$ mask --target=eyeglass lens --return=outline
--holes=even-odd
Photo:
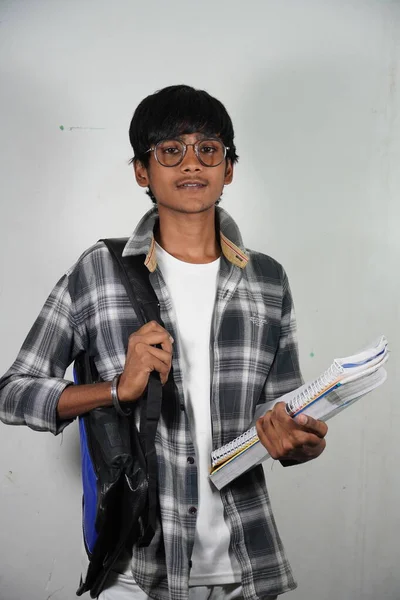
[[[212,140],[201,140],[195,144],[196,154],[201,163],[205,166],[217,166],[225,159],[225,146],[218,140],[210,139]],[[158,162],[164,166],[170,167],[177,166],[183,159],[185,152],[185,145],[178,140],[165,140],[156,145],[156,154]]]

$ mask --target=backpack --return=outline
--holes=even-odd
[[[133,410],[128,417],[120,415],[113,406],[97,408],[79,417],[83,491],[82,506],[82,522],[84,542],[89,561],[87,572],[77,591],[78,597],[89,590],[91,598],[96,598],[104,588],[107,577],[122,551],[135,543],[144,546],[149,545],[155,533],[157,510],[157,460],[155,446],[155,436],[161,409],[162,389],[159,374],[153,371],[150,375],[147,388],[142,398],[134,403],[140,402],[140,430],[136,426]],[[149,281],[149,273],[144,264],[144,256],[121,257],[127,238],[99,240],[104,242],[117,266],[127,293],[141,326],[152,319],[161,322],[158,300]],[[87,353],[83,353],[74,361],[75,382],[79,384],[101,382],[92,357]]]

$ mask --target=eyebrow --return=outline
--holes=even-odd
[[[195,135],[196,139],[196,141],[207,139],[222,139],[216,134],[210,135],[202,134],[204,133],[199,133],[197,134],[193,133],[191,134],[183,134],[174,138],[184,142],[183,136],[188,136]]]

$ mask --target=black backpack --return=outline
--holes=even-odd
[[[140,430],[136,428],[133,410],[129,417],[118,414],[114,407],[97,408],[79,417],[83,489],[82,521],[84,542],[89,561],[89,565],[85,578],[81,580],[77,596],[89,591],[92,598],[96,598],[103,590],[108,574],[124,549],[132,547],[134,543],[145,546],[149,545],[154,535],[157,515],[157,460],[155,446],[155,437],[161,409],[162,387],[158,373],[152,371],[145,394],[140,400]],[[122,251],[128,239],[110,239],[103,240],[117,265],[126,291],[141,325],[151,320],[161,321],[158,300],[149,281],[149,273],[144,264],[144,255],[122,258]],[[74,362],[75,381],[80,384],[100,382],[93,358],[84,352]]]

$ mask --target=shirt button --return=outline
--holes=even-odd
[[[193,457],[191,456],[190,455],[187,459],[187,462],[190,464],[194,464],[195,461]]]
[[[193,506],[191,506],[188,510],[189,514],[193,515],[197,513],[197,508]]]

